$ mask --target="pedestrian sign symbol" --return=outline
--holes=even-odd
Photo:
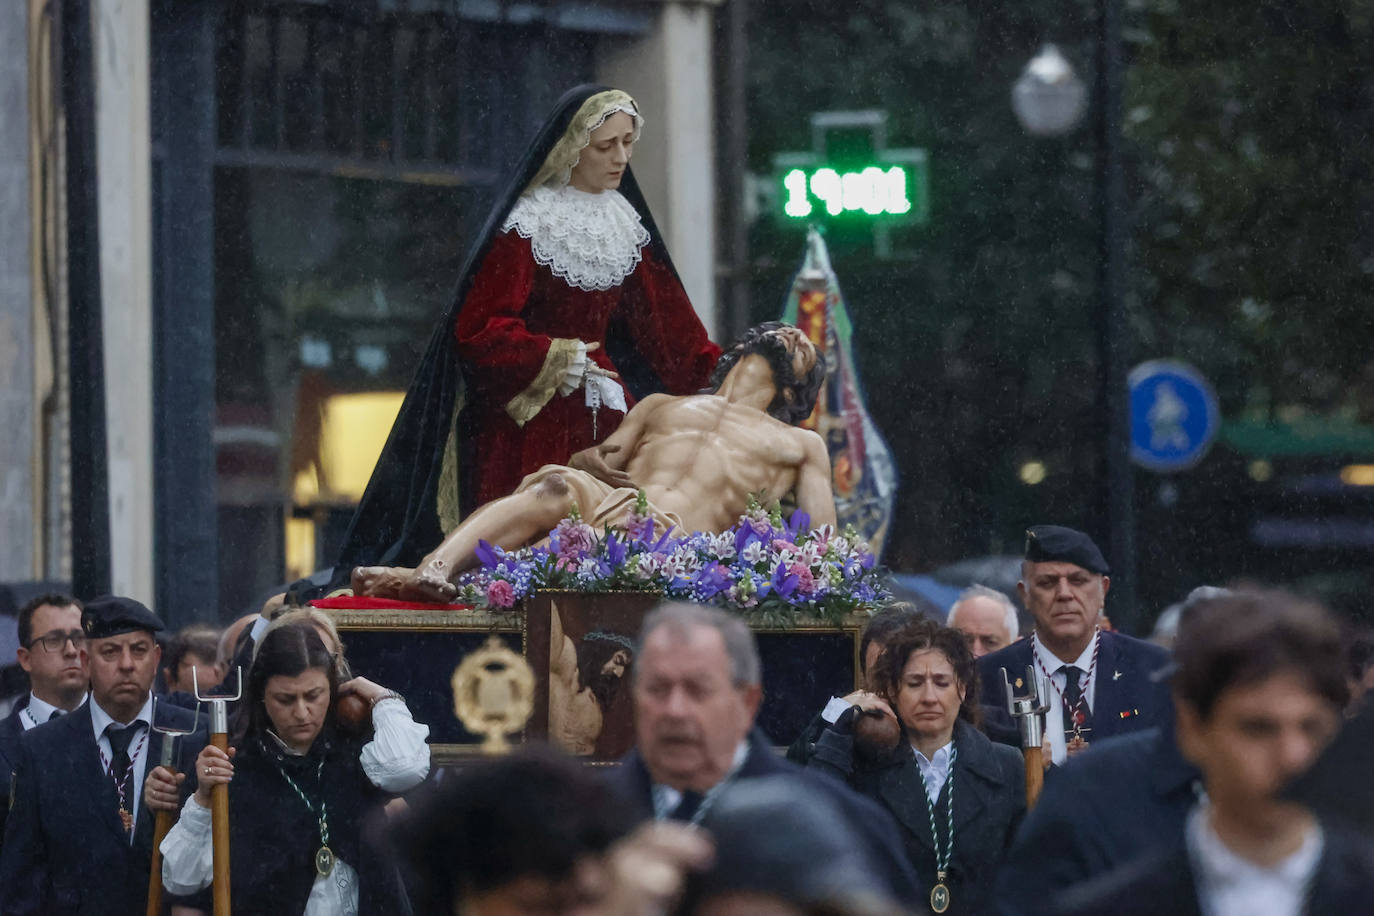
[[[1200,461],[1210,447],[1219,427],[1220,413],[1215,394],[1206,379],[1189,364],[1172,360],[1153,360],[1138,365],[1129,375],[1131,422],[1131,458],[1140,466],[1158,472],[1185,470]]]

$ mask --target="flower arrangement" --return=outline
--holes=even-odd
[[[636,591],[660,593],[669,598],[711,604],[756,616],[766,623],[785,624],[800,616],[836,621],[889,597],[867,544],[850,528],[839,534],[829,525],[811,530],[809,516],[798,509],[785,523],[777,503],[768,511],[753,498],[735,526],[721,533],[678,533],[673,530],[657,535],[642,491],[622,523],[597,532],[581,518],[576,506],[551,532],[545,546],[509,551],[482,541],[476,551],[481,567],[460,577],[458,601],[480,607],[507,609],[536,590],[549,589],[591,592]]]

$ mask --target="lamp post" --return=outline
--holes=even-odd
[[[1100,364],[1098,401],[1100,422],[1104,435],[1104,471],[1098,510],[1107,523],[1110,561],[1112,565],[1113,619],[1123,630],[1133,630],[1139,619],[1136,603],[1134,496],[1133,472],[1130,460],[1130,424],[1127,376],[1127,325],[1123,295],[1124,247],[1124,196],[1120,144],[1122,77],[1119,0],[1097,0],[1096,69],[1094,82],[1095,200],[1099,229],[1097,338]],[[1071,65],[1053,45],[1046,45],[1028,64],[1012,90],[1012,108],[1026,131],[1034,136],[1055,136],[1071,130],[1082,116],[1086,93]]]

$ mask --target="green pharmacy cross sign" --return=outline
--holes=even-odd
[[[888,148],[886,138],[887,112],[876,110],[818,112],[811,116],[812,151],[780,153],[773,157],[773,192],[768,196],[777,202],[773,211],[780,222],[801,227],[817,223],[865,227],[872,231],[875,253],[881,257],[892,254],[888,228],[926,224],[929,217],[928,170],[927,151],[915,148]]]

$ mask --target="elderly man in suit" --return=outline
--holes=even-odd
[[[761,777],[789,773],[835,804],[861,839],[866,857],[883,877],[889,894],[912,905],[922,898],[891,816],[881,807],[828,776],[811,773],[781,758],[753,723],[762,697],[761,666],[753,634],[738,617],[702,605],[664,604],[645,617],[634,656],[631,691],[635,714],[636,746],[609,777],[613,786],[643,819],[673,819],[698,825],[709,813],[720,793],[728,786]],[[759,842],[771,841],[765,833]]]
[[[153,708],[152,687],[161,655],[153,635],[164,627],[159,619],[139,602],[118,596],[89,601],[82,615],[90,672],[90,700],[72,713],[37,727],[23,735],[15,774],[12,807],[0,856],[0,915],[59,914],[63,916],[136,916],[145,912],[154,818],[141,799],[144,774],[159,758],[164,735],[151,729]],[[195,713],[158,704],[159,727],[188,731],[197,727]],[[201,730],[180,744],[178,768],[189,770],[206,737]]]
[[[1048,707],[1045,728],[1053,762],[1058,765],[1096,740],[1158,726],[1168,718],[1170,701],[1166,686],[1153,676],[1170,662],[1166,649],[1117,633],[1100,630],[1099,621],[1110,585],[1107,564],[1096,544],[1083,532],[1058,526],[1042,525],[1029,528],[1018,593],[1035,621],[1034,635],[979,659],[983,703],[1005,707],[1002,667],[1022,694],[1028,666],[1046,688]]]
[[[20,645],[16,653],[19,664],[29,676],[31,689],[0,723],[0,837],[8,814],[10,784],[18,758],[20,737],[27,731],[80,706],[85,700],[88,680],[84,633],[81,627],[81,603],[74,598],[59,594],[43,594],[29,601],[21,608],[17,617],[17,628]]]

